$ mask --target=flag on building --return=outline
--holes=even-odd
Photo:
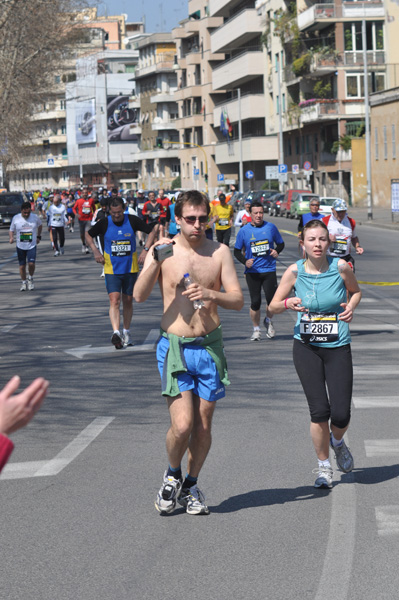
[[[221,112],[220,121],[220,130],[222,134],[226,137],[227,137],[228,133],[228,129],[227,129],[224,111],[222,108]]]
[[[233,127],[231,123],[227,114],[226,112],[225,117],[226,125],[229,137],[232,137],[233,133]]]

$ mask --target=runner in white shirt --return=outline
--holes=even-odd
[[[322,221],[326,224],[329,232],[329,236],[331,244],[328,251],[328,255],[341,258],[350,264],[354,270],[354,259],[351,255],[351,244],[353,244],[358,255],[363,254],[364,251],[355,232],[355,227],[356,223],[354,219],[347,216],[347,203],[342,199],[336,199],[332,206],[332,211],[331,216],[323,217]]]
[[[67,215],[65,205],[61,203],[61,196],[57,193],[54,197],[53,204],[49,206],[47,213],[49,219],[48,224],[51,229],[54,249],[54,256],[59,256],[60,254],[64,255],[65,233],[65,227],[70,221]],[[58,238],[59,240],[59,247],[58,244]]]
[[[250,212],[251,202],[250,200],[246,200],[244,204],[244,209],[240,210],[237,214],[234,224],[235,227],[241,227],[251,222],[251,216]]]
[[[13,217],[9,232],[9,241],[11,245],[16,241],[19,270],[22,282],[20,291],[33,290],[34,288],[33,275],[35,271],[36,252],[36,248],[41,239],[42,225],[40,218],[32,212],[30,202],[24,202],[21,206],[21,213]],[[26,264],[28,261],[28,281],[26,275]]]

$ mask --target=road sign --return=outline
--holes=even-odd
[[[224,182],[226,185],[234,185],[236,184],[236,180],[234,179],[225,179]]]
[[[54,158],[48,158],[47,161],[49,166],[54,166],[55,163]]]
[[[311,167],[311,163],[309,161],[305,161],[303,165],[303,169],[306,171],[310,171]]]
[[[199,169],[195,168],[193,170],[193,174],[195,175],[199,175]]]
[[[245,177],[248,179],[252,179],[254,176],[254,172],[250,170],[249,170],[245,173]]]
[[[286,173],[288,172],[288,168],[286,164],[279,164],[278,167],[278,172],[281,173]]]
[[[224,182],[224,174],[218,174],[217,177],[217,181],[220,182]]]
[[[278,169],[278,165],[275,165],[271,166],[266,166],[266,180],[273,180],[278,179],[279,170]]]
[[[279,172],[278,177],[279,182],[286,183],[288,180],[288,174],[286,173],[280,173]]]
[[[299,165],[297,164],[293,164],[292,167],[292,173],[294,174],[298,174],[299,172]]]

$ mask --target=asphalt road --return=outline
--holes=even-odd
[[[160,321],[161,305],[157,290],[145,304],[135,306],[132,331],[136,344],[131,350],[115,351],[111,345],[107,298],[99,267],[90,256],[82,255],[77,233],[67,235],[66,256],[54,258],[47,239],[40,245],[35,292],[19,293],[18,265],[4,229],[0,231],[0,384],[17,372],[25,385],[40,374],[51,381],[50,396],[30,426],[14,435],[15,449],[0,481],[2,520],[0,527],[0,600],[163,600],[199,597],[203,600],[331,600],[391,600],[397,596],[399,537],[399,400],[397,383],[399,339],[399,286],[361,285],[364,295],[352,326],[355,378],[353,420],[347,436],[355,458],[355,472],[344,476],[335,470],[333,491],[314,490],[312,470],[317,464],[309,437],[308,409],[291,360],[293,314],[285,313],[275,318],[276,339],[250,343],[249,303],[241,265],[237,266],[247,302],[241,313],[221,311],[231,383],[226,398],[219,402],[214,418],[213,445],[199,480],[211,510],[209,517],[192,517],[180,510],[161,518],[153,504],[166,464],[165,444],[168,416],[162,397],[153,347]],[[365,226],[357,231],[366,253],[357,260],[357,279],[367,282],[399,282],[397,262],[399,233]],[[273,217],[287,243],[277,270],[280,275],[297,257],[296,222]]]

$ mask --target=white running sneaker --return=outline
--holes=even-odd
[[[55,251],[54,254],[55,258],[56,257],[60,255],[60,252],[59,251]]]
[[[252,335],[250,339],[250,341],[260,341],[261,337],[261,333],[260,330],[254,330]]]
[[[88,247],[86,245],[85,249],[85,253],[88,254],[90,253],[90,251]]]
[[[204,494],[200,491],[196,484],[187,490],[183,490],[178,500],[179,504],[184,507],[185,507],[188,514],[197,515],[203,514],[206,515],[210,514],[210,511],[205,502],[205,498]]]
[[[132,341],[129,333],[126,333],[122,335],[123,345],[125,347],[129,346],[133,346],[133,342]]]
[[[157,495],[155,502],[155,506],[156,510],[160,513],[169,513],[173,511],[176,507],[176,503],[181,493],[182,481],[171,476],[167,476],[167,471],[165,471],[162,485]]]
[[[20,291],[26,291],[27,289],[27,284],[24,280],[21,284]]]
[[[82,254],[85,254],[86,252],[86,246],[84,245],[82,245]]]
[[[33,278],[28,278],[27,285],[27,289],[30,291],[34,290],[35,286],[34,285]]]
[[[74,231],[73,227],[70,228],[70,233],[73,233]]]
[[[275,337],[275,330],[272,323],[272,320],[267,317],[265,317],[264,321],[264,325],[266,329],[266,336],[270,339]]]
[[[325,488],[332,489],[333,474],[333,470],[331,467],[327,467],[319,466],[318,468],[313,470],[313,472],[319,474],[314,484],[314,488]]]

